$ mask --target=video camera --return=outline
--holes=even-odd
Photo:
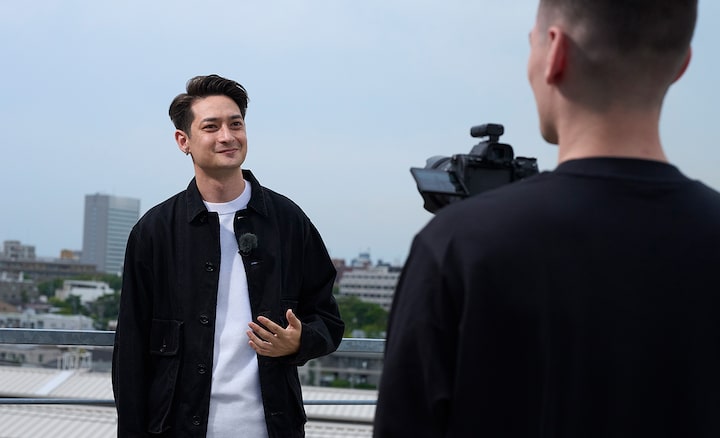
[[[411,168],[410,170],[417,184],[418,190],[423,198],[425,210],[433,213],[448,204],[485,191],[538,173],[537,158],[518,157],[514,158],[513,148],[508,144],[499,143],[499,137],[505,132],[502,124],[484,124],[470,128],[470,135],[475,138],[487,137],[472,148],[469,154],[456,154],[451,157],[435,156],[428,158],[425,168]]]

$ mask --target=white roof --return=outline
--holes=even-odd
[[[99,438],[116,436],[116,415],[114,407],[68,405],[0,405],[1,438],[39,437],[66,438]],[[81,370],[64,371],[35,368],[0,366],[0,397],[47,398],[69,398],[109,400],[113,398],[110,373]],[[306,426],[306,438],[368,438],[372,436],[372,423],[375,405],[305,405],[310,420]],[[378,391],[319,387],[302,387],[304,400],[376,400]]]
[[[2,438],[41,438],[45,437],[52,438],[106,438],[117,437],[116,424],[116,414],[114,408],[90,407],[71,405],[1,405],[0,410],[0,422],[2,426]]]
[[[114,408],[67,405],[0,405],[0,424],[2,424],[2,438],[8,438],[112,438],[116,437],[116,414]],[[372,438],[372,426],[319,422],[310,421],[306,426],[306,438]]]

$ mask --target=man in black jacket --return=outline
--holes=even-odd
[[[300,208],[289,199],[262,186],[249,171],[240,169],[248,150],[245,123],[247,95],[241,84],[215,75],[194,77],[187,83],[187,92],[176,97],[170,107],[170,116],[176,127],[175,138],[181,151],[192,158],[195,174],[187,189],[148,211],[133,228],[127,244],[120,312],[113,360],[113,386],[118,414],[119,437],[160,436],[225,437],[236,436],[283,438],[304,436],[305,415],[296,367],[307,360],[331,353],[339,346],[344,328],[331,290],[336,272],[318,232]]]
[[[720,261],[720,193],[688,178],[667,161],[659,137],[659,116],[666,91],[688,66],[697,8],[696,0],[541,0],[535,26],[530,35],[529,80],[536,99],[543,138],[558,145],[559,165],[556,169],[445,207],[415,239],[392,305],[375,425],[375,437],[720,437],[720,297],[717,272]]]

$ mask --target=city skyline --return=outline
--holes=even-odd
[[[252,170],[262,185],[288,196],[302,208],[317,227],[332,257],[351,259],[360,252],[369,251],[375,259],[402,264],[415,234],[430,220],[408,168],[422,166],[428,157],[468,152],[477,141],[468,135],[471,126],[494,121],[506,127],[501,140],[512,145],[517,155],[536,157],[541,170],[555,169],[557,148],[544,142],[539,133],[535,104],[527,79],[528,34],[534,22],[537,1],[396,1],[235,2],[216,0],[207,5],[189,1],[91,3],[80,1],[41,0],[28,5],[8,1],[0,5],[0,49],[5,63],[0,75],[0,128],[4,134],[1,180],[6,215],[0,215],[0,238],[35,244],[38,256],[55,256],[63,249],[81,249],[83,195],[96,192],[141,198],[141,214],[185,188],[192,177],[192,163],[176,146],[167,107],[192,75],[215,73],[240,81],[249,91],[247,168]],[[714,129],[715,103],[720,101],[720,62],[715,55],[720,28],[714,24],[720,13],[719,2],[701,2],[689,70],[670,90],[661,119],[661,134],[667,156],[685,174],[719,190],[720,132]]]

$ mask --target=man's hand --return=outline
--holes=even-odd
[[[285,314],[289,324],[285,329],[264,316],[258,316],[258,322],[264,326],[265,328],[254,322],[248,324],[251,330],[247,331],[247,335],[249,339],[249,345],[260,355],[271,357],[278,357],[293,354],[299,350],[302,327],[301,321],[295,316],[291,309],[288,309]]]

